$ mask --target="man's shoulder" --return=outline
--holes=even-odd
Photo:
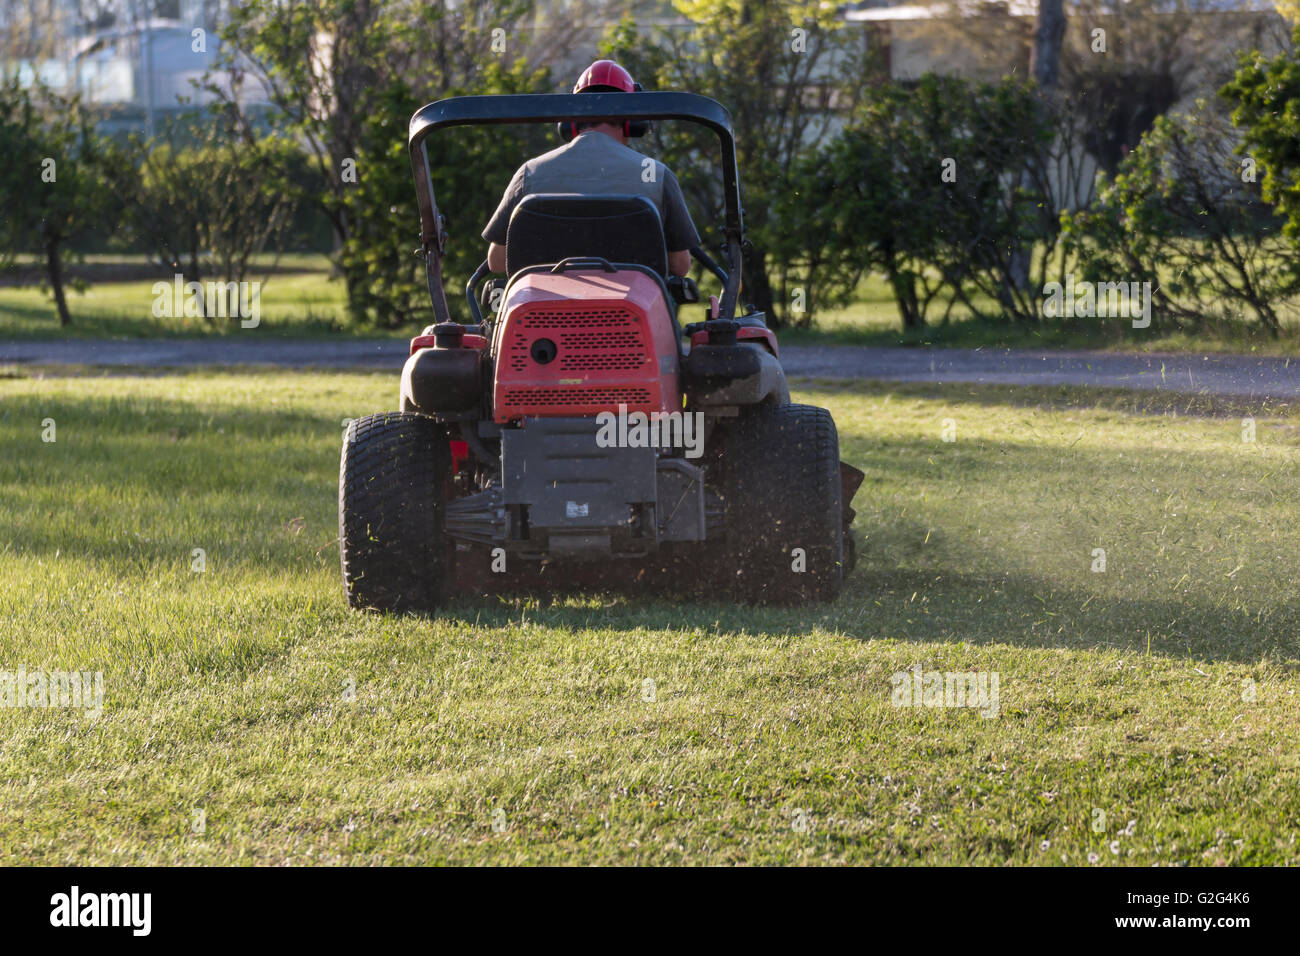
[[[617,164],[634,171],[641,177],[643,182],[662,183],[671,175],[671,171],[664,163],[641,152],[626,143],[620,143],[607,135],[599,137],[607,142],[609,146],[602,145],[605,151],[602,158],[612,164]],[[647,164],[653,164],[654,173],[652,178],[646,179]]]
[[[612,153],[625,157],[630,161],[640,164],[651,158],[625,143],[621,143],[609,136],[602,136],[601,138],[608,141],[607,149]],[[659,166],[664,165],[657,160],[651,160]]]
[[[573,143],[571,142],[562,145],[528,160],[522,165],[521,170],[526,171],[531,171],[540,165],[543,165],[561,158],[566,155]]]
[[[662,174],[671,171],[663,162],[647,155],[626,144],[622,144],[611,140],[618,151],[628,159],[629,163],[634,163],[644,169],[646,163],[653,163],[657,173],[656,180],[662,179]]]
[[[647,158],[643,154],[611,137],[593,131],[582,134],[569,142],[527,161],[525,167],[533,167],[546,164],[550,162],[586,161],[586,157],[598,154],[605,158],[621,159],[629,163],[641,163]]]

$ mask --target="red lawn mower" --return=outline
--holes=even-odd
[[[380,610],[433,610],[455,593],[492,586],[498,575],[562,586],[594,576],[636,581],[647,573],[717,599],[788,603],[836,598],[853,563],[850,502],[864,475],[840,460],[836,427],[827,409],[791,403],[774,336],[760,313],[737,314],[744,236],[735,148],[729,112],[712,98],[678,92],[601,93],[456,97],[429,104],[411,118],[408,138],[422,227],[421,244],[436,323],[412,340],[400,387],[400,411],[367,416],[348,425],[341,458],[339,508],[342,574],[349,605]],[[687,120],[710,128],[720,139],[725,199],[725,269],[699,248],[691,254],[722,286],[701,321],[680,325],[678,307],[701,302],[693,280],[669,276],[663,230],[656,205],[641,196],[537,194],[522,198],[509,221],[507,280],[490,282],[485,261],[465,286],[469,323],[452,320],[443,286],[441,263],[446,237],[433,193],[425,138],[437,129],[469,124]]]

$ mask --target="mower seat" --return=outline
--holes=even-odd
[[[569,257],[598,256],[612,263],[629,263],[652,269],[662,280],[668,273],[665,239],[658,209],[647,197],[629,194],[590,195],[570,194],[529,194],[518,203],[509,220],[506,250],[508,275],[513,276],[520,270],[532,266],[557,263]]]

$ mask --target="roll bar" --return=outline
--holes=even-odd
[[[613,120],[685,120],[701,124],[718,135],[722,152],[725,214],[724,231],[728,264],[727,278],[719,310],[719,319],[734,319],[741,276],[744,233],[735,145],[730,113],[718,102],[702,95],[680,92],[655,92],[607,93],[479,95],[447,98],[422,107],[410,118],[408,143],[421,222],[421,245],[417,253],[425,259],[430,296],[437,323],[451,321],[440,268],[447,237],[434,197],[426,138],[436,130],[454,126]]]

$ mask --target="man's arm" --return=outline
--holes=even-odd
[[[667,167],[662,167],[664,190],[664,231],[668,254],[669,273],[673,275],[684,276],[690,271],[690,248],[699,245],[700,239],[692,220],[676,177]]]
[[[506,189],[499,205],[482,233],[482,238],[490,242],[487,257],[489,268],[492,272],[504,272],[506,268],[506,242],[510,217],[516,205],[525,194],[525,167],[521,166],[516,172]]]

